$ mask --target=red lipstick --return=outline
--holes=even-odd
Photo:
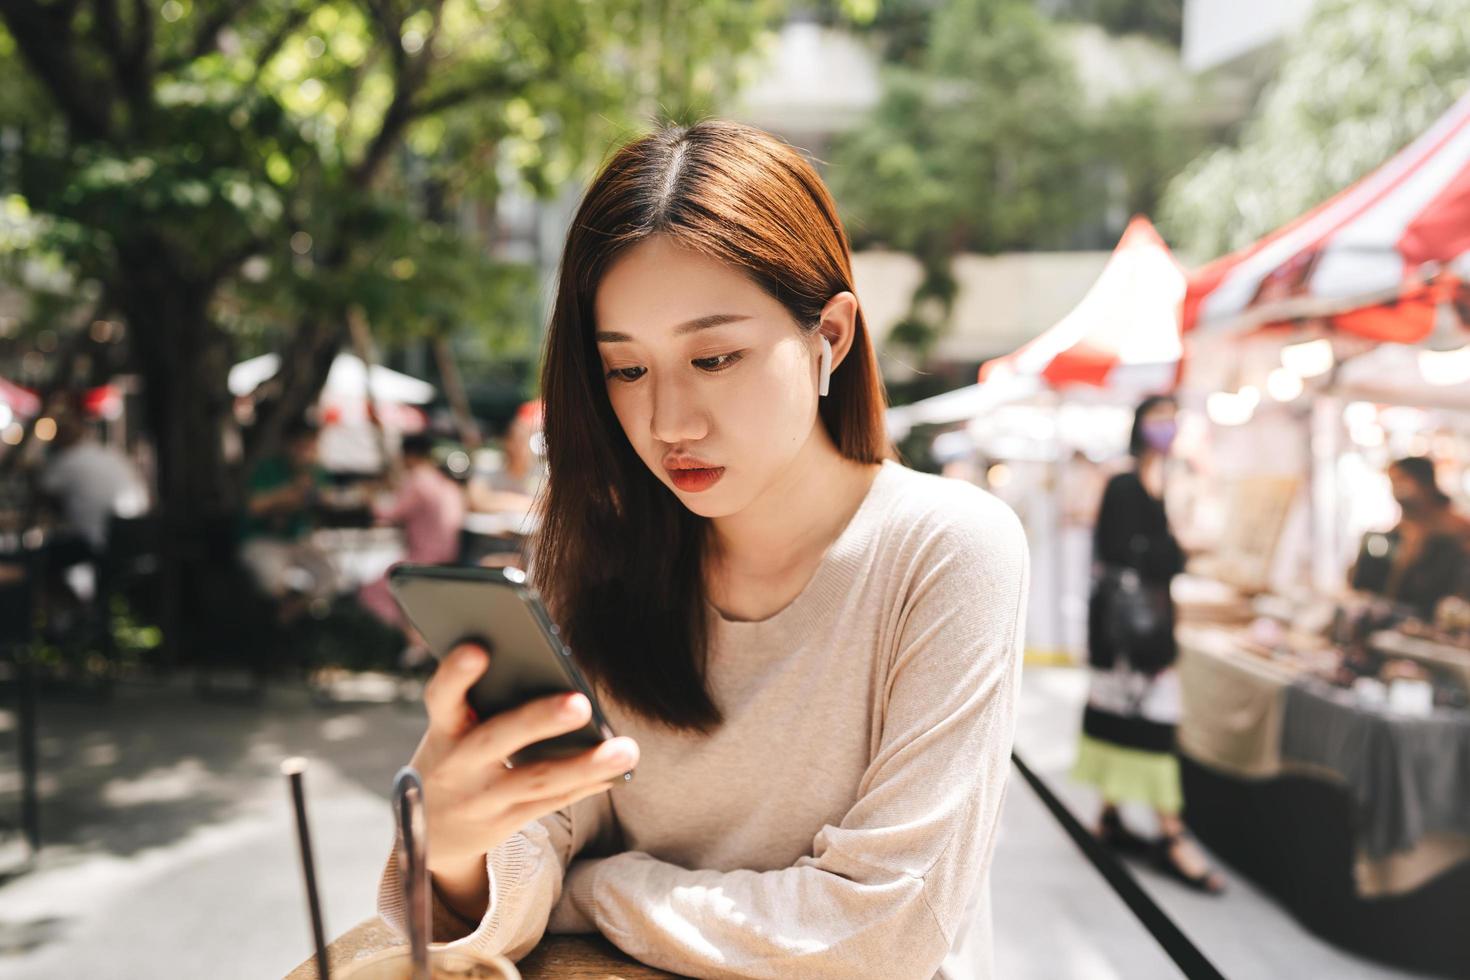
[[[675,457],[671,456],[664,459],[664,466],[676,488],[684,492],[695,493],[710,489],[722,476],[726,468],[713,465],[693,457],[683,456]]]

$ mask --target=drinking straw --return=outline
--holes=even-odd
[[[304,757],[291,757],[281,763],[281,773],[287,777],[293,800],[297,833],[301,856],[315,948],[319,980],[330,980],[330,974],[322,912],[318,894],[313,855],[306,815],[302,777],[308,762]]]
[[[419,773],[411,766],[403,766],[394,777],[393,794],[402,847],[400,855],[400,871],[406,902],[414,980],[429,980],[430,909],[428,871],[426,865],[427,840],[426,840],[423,784]]]

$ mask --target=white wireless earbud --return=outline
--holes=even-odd
[[[821,337],[821,358],[818,388],[819,397],[828,395],[832,364],[833,353],[831,344],[826,337]]]

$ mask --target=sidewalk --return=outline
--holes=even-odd
[[[1138,861],[1128,863],[1143,888],[1226,977],[1253,980],[1314,980],[1331,976],[1334,980],[1389,980],[1422,976],[1369,961],[1333,947],[1304,929],[1276,901],[1216,862],[1228,884],[1226,894],[1216,897],[1198,894]],[[1085,826],[1095,817],[1097,801],[1088,790],[1071,782],[1067,776],[1073,760],[1087,691],[1086,671],[1078,668],[1026,668],[1016,742],[1017,751]],[[1110,927],[1098,911],[1080,909],[1072,926],[1096,943]],[[1071,855],[1049,850],[1046,861],[1065,862],[1074,855],[1081,868],[1067,873],[1066,881],[1079,881],[1085,876],[1102,881],[1069,840],[1063,840]],[[1037,833],[1022,821],[1014,804],[1003,829]],[[1143,829],[1151,815],[1129,811],[1126,815]],[[1018,789],[1030,791],[1018,777],[1010,783],[1013,804]],[[1087,972],[1052,975],[1105,977],[1113,974]],[[1061,835],[1048,813],[1037,814]],[[1045,905],[1038,906],[1036,919],[1046,918]],[[1155,975],[1126,972],[1120,976]],[[1126,912],[1135,929],[1142,930]]]
[[[282,976],[310,953],[310,935],[288,794],[278,763],[288,755],[306,755],[312,763],[305,779],[327,929],[336,935],[373,913],[377,874],[394,832],[388,797],[393,772],[407,760],[422,730],[422,710],[416,702],[323,706],[310,703],[304,690],[273,689],[261,705],[201,701],[188,690],[125,687],[108,703],[93,705],[44,700],[40,706],[43,850],[38,868],[0,887],[0,974],[18,980],[79,976],[148,980],[174,977],[265,978]],[[18,795],[11,714],[0,747],[0,806],[12,814]]]
[[[277,768],[282,757],[300,754],[311,759],[306,785],[328,933],[335,936],[373,913],[377,877],[393,832],[388,796],[393,773],[408,759],[423,729],[422,707],[417,701],[315,705],[299,687],[272,689],[260,705],[198,700],[188,688],[123,686],[109,703],[91,704],[43,699],[39,708],[44,849],[36,870],[0,885],[0,974],[12,980],[94,976],[117,980],[184,978],[262,980],[282,976],[310,953],[310,937],[287,790]],[[1019,776],[1011,784],[991,881],[999,980],[1172,980],[1180,975],[1075,848]],[[1144,884],[1229,977],[1376,980],[1405,976],[1338,953],[1301,930],[1278,907],[1236,880],[1223,901],[1196,896],[1143,871]],[[1069,762],[1081,691],[1074,671],[1028,671],[1021,729],[1022,752],[1080,809],[1088,803],[1054,779]],[[16,813],[18,796],[13,712],[0,712],[0,819]],[[358,681],[354,697],[392,697],[394,688]]]

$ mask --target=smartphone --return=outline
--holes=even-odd
[[[510,758],[512,766],[579,753],[615,736],[590,685],[580,671],[534,588],[520,569],[465,566],[401,564],[389,570],[389,587],[405,617],[421,634],[435,657],[441,659],[462,642],[478,642],[490,651],[490,666],[468,692],[469,705],[484,719],[544,696],[580,691],[592,707],[590,720],[581,729],[529,745]]]

